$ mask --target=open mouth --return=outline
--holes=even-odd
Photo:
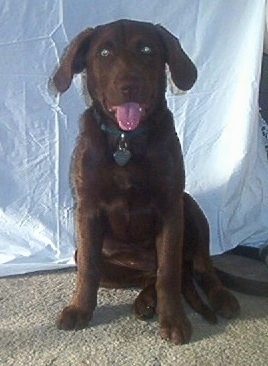
[[[117,122],[120,128],[125,131],[130,131],[136,129],[140,123],[141,119],[145,115],[145,111],[146,107],[145,106],[135,102],[128,102],[117,106],[109,106],[108,109],[110,113],[114,113]]]

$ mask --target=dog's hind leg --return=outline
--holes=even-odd
[[[240,310],[240,306],[237,300],[233,294],[223,285],[217,275],[211,259],[207,250],[206,249],[207,244],[202,241],[201,236],[200,238],[199,244],[196,249],[193,260],[194,264],[194,271],[195,279],[197,283],[207,296],[209,303],[214,311],[225,318],[233,318],[239,315]]]
[[[207,296],[210,304],[213,310],[223,317],[229,319],[233,318],[239,315],[240,311],[240,306],[237,300],[233,294],[226,288],[222,285],[215,272],[215,270],[211,271],[205,271],[199,272],[197,269],[195,276],[197,283]]]
[[[194,310],[198,313],[211,324],[217,324],[217,318],[214,312],[210,308],[209,306],[205,304],[198,292],[195,286],[193,279],[193,267],[192,262],[184,262],[183,265],[182,289],[182,293],[186,301],[191,307]]]
[[[237,316],[241,310],[238,302],[231,292],[226,288],[223,285],[217,275],[210,257],[209,250],[209,226],[206,218],[201,209],[191,196],[185,194],[185,204],[186,226],[186,240],[192,240],[184,245],[191,246],[193,265],[194,274],[198,284],[208,297],[208,300],[213,310],[226,318],[233,318]]]

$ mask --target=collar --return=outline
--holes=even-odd
[[[126,165],[130,160],[132,156],[131,152],[128,148],[128,145],[126,140],[132,137],[143,134],[147,129],[148,128],[143,128],[141,127],[138,129],[130,131],[125,131],[121,129],[118,129],[107,126],[106,124],[102,122],[102,119],[99,113],[94,107],[92,112],[95,119],[97,123],[104,132],[118,137],[118,142],[117,147],[113,154],[114,159],[117,164],[118,165],[122,167]]]

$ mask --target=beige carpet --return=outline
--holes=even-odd
[[[99,293],[99,305],[89,328],[76,332],[66,332],[57,330],[54,322],[57,314],[63,306],[67,304],[74,286],[75,275],[73,271],[58,272],[6,278],[0,279],[0,365],[7,366],[12,365],[39,366],[67,366],[72,365],[109,366],[113,365],[118,366],[162,366],[171,365],[194,366],[268,366],[268,297],[252,297],[245,295],[237,294],[241,304],[242,312],[239,319],[231,321],[220,319],[218,325],[214,326],[208,324],[188,307],[187,312],[193,327],[193,335],[190,343],[182,346],[174,346],[160,339],[158,332],[157,319],[147,322],[135,320],[130,308],[138,292],[137,290],[115,290],[101,289]]]

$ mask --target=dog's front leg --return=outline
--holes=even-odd
[[[88,201],[83,204],[80,202],[77,207],[76,214],[76,218],[77,254],[77,279],[75,292],[70,303],[70,305],[64,308],[57,320],[57,325],[59,329],[69,330],[73,329],[78,330],[86,327],[91,319],[97,303],[97,293],[99,285],[100,273],[100,266],[102,242],[100,216],[88,208]]]
[[[163,339],[170,340],[176,344],[182,344],[188,342],[191,336],[191,325],[185,314],[181,301],[181,287],[182,265],[183,230],[183,207],[181,198],[175,213],[170,210],[168,217],[164,217],[163,226],[161,231],[156,240],[158,265],[156,286],[157,296],[157,311],[159,318],[160,334]]]

